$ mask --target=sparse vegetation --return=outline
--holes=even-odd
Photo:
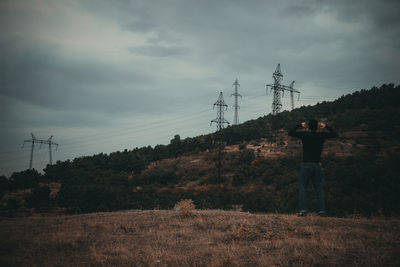
[[[182,215],[184,216],[188,216],[192,215],[194,210],[195,210],[195,205],[191,199],[184,199],[175,204],[174,209],[174,210],[178,212]]]
[[[366,266],[399,266],[400,224],[399,219],[375,218],[322,218],[312,214],[307,217],[297,217],[293,215],[263,214],[253,214],[241,212],[213,210],[191,210],[195,216],[182,217],[176,215],[176,211],[161,210],[131,211],[50,217],[7,218],[0,221],[1,254],[0,259],[0,266]]]

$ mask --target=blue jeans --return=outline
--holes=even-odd
[[[325,213],[325,204],[323,188],[323,174],[322,169],[320,163],[308,162],[302,162],[301,165],[301,173],[299,179],[299,192],[300,208],[300,212],[307,212],[307,186],[311,178],[317,197],[317,203],[318,213]]]

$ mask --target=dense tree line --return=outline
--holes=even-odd
[[[254,212],[277,212],[292,213],[297,211],[298,199],[298,187],[297,183],[300,158],[292,157],[269,160],[252,155],[252,150],[245,150],[234,156],[226,154],[224,159],[225,173],[229,171],[233,174],[231,179],[227,178],[215,184],[212,166],[209,172],[203,175],[209,179],[204,180],[201,185],[207,189],[201,191],[191,190],[182,191],[174,190],[174,186],[181,178],[179,171],[156,168],[144,172],[135,179],[129,179],[127,173],[99,172],[90,176],[86,173],[82,173],[81,179],[64,183],[55,201],[48,198],[49,188],[35,186],[32,194],[27,197],[27,205],[42,210],[56,204],[67,209],[71,213],[121,210],[122,209],[171,209],[178,200],[188,198],[193,200],[198,208],[208,208],[231,209],[233,205],[242,205],[243,210]],[[400,170],[400,159],[396,157],[388,157],[384,161],[378,160],[371,154],[362,153],[348,158],[336,158],[329,155],[323,159],[323,166],[325,170],[325,188],[327,207],[330,214],[340,216],[356,213],[367,215],[381,214],[388,215],[399,214],[400,188],[399,174]],[[310,184],[310,210],[315,209],[315,196]],[[166,188],[171,190],[160,191],[159,188]]]

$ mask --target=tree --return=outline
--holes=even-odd
[[[11,175],[10,179],[11,183],[11,188],[16,189],[23,189],[35,187],[39,182],[41,179],[41,174],[37,171],[34,169],[30,170],[26,170],[21,172],[15,172]]]
[[[175,157],[179,155],[183,152],[183,149],[182,142],[179,135],[178,134],[174,136],[174,137],[170,142],[169,148],[170,147],[171,154]]]
[[[28,207],[34,208],[38,210],[46,210],[52,205],[53,201],[53,200],[50,196],[51,191],[49,187],[47,186],[38,187],[40,186],[34,188],[32,194],[28,195],[26,198],[26,202]]]

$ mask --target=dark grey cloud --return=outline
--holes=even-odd
[[[133,53],[140,55],[150,56],[157,57],[163,57],[174,56],[186,53],[187,49],[182,47],[174,46],[167,46],[153,45],[150,45],[146,46],[138,46],[130,48],[128,50]]]
[[[152,12],[152,16],[146,16],[144,21],[151,21],[155,25],[147,28],[157,33],[162,32],[167,28],[176,35],[180,33],[199,45],[198,53],[210,64],[217,65],[231,66],[240,71],[253,71],[262,67],[269,61],[291,61],[293,65],[300,64],[309,68],[309,73],[314,73],[320,77],[329,75],[339,77],[355,68],[376,63],[372,61],[367,62],[361,58],[368,58],[371,50],[370,40],[376,38],[378,43],[383,42],[385,38],[372,30],[349,31],[353,23],[360,22],[361,26],[365,22],[359,20],[364,19],[373,26],[381,23],[380,17],[387,17],[387,8],[382,8],[387,3],[382,4],[379,9],[375,10],[373,2],[353,1],[350,5],[347,1],[339,2],[323,1],[325,2],[303,1],[301,6],[297,2],[292,4],[287,2],[283,3],[273,2],[265,3],[257,2],[252,5],[239,5],[235,2],[230,5],[224,2],[186,1],[175,6],[172,2],[168,2]],[[324,16],[337,21],[331,21],[333,25],[319,25],[315,20],[317,15]],[[145,10],[144,14],[148,14],[149,6],[142,4],[135,6],[138,2],[131,2],[131,8],[135,10]],[[314,69],[325,70],[317,74]],[[375,59],[379,61],[380,56],[376,54]],[[342,21],[343,25],[334,25]],[[135,32],[135,26],[130,29]],[[343,65],[343,60],[349,61]],[[280,17],[279,9],[283,12]],[[173,5],[174,12],[170,11]],[[165,13],[172,15],[166,17]]]
[[[150,104],[156,99],[149,88],[153,82],[153,74],[141,70],[140,66],[125,66],[111,65],[100,61],[68,57],[57,52],[59,48],[45,47],[38,47],[33,44],[25,49],[20,47],[19,42],[9,42],[6,46],[3,42],[1,46],[7,52],[2,55],[0,63],[0,94],[46,108],[71,110],[101,110],[107,112],[124,112],[128,111],[149,112],[154,106]]]
[[[353,22],[358,20],[364,17],[366,17],[377,27],[393,25],[398,25],[400,19],[397,14],[400,7],[400,2],[395,0],[391,0],[373,1],[375,0],[352,1],[350,2],[345,0],[333,1],[323,0],[316,2],[321,9],[327,11],[332,11],[337,13],[337,17],[340,21],[349,22]]]
[[[54,128],[59,139],[80,132],[90,134],[99,129],[112,129],[160,117],[164,122],[175,116],[186,115],[211,106],[220,90],[224,91],[226,100],[230,105],[233,79],[239,78],[241,93],[244,97],[241,111],[244,119],[257,117],[269,112],[271,97],[259,98],[265,91],[265,84],[272,81],[272,75],[277,63],[281,63],[285,84],[295,80],[299,90],[317,101],[386,82],[400,82],[397,71],[400,67],[400,33],[399,1],[347,1],[343,0],[255,1],[224,0],[218,1],[176,0],[154,1],[149,0],[51,1],[36,2],[3,0],[0,4],[0,99],[0,126],[7,128],[2,134],[13,135],[16,142],[32,130],[45,135]],[[198,125],[200,133],[211,131],[208,122],[215,114],[207,114],[210,118],[187,119],[175,125],[164,123],[159,129],[146,132],[146,142],[171,139],[161,135],[174,131],[178,132]],[[83,145],[79,153],[86,153]],[[111,143],[104,150],[113,148]],[[255,99],[246,103],[248,97]]]
[[[284,14],[288,16],[302,17],[309,16],[314,16],[316,9],[308,5],[292,5],[294,6],[289,6],[285,8],[284,9]]]

